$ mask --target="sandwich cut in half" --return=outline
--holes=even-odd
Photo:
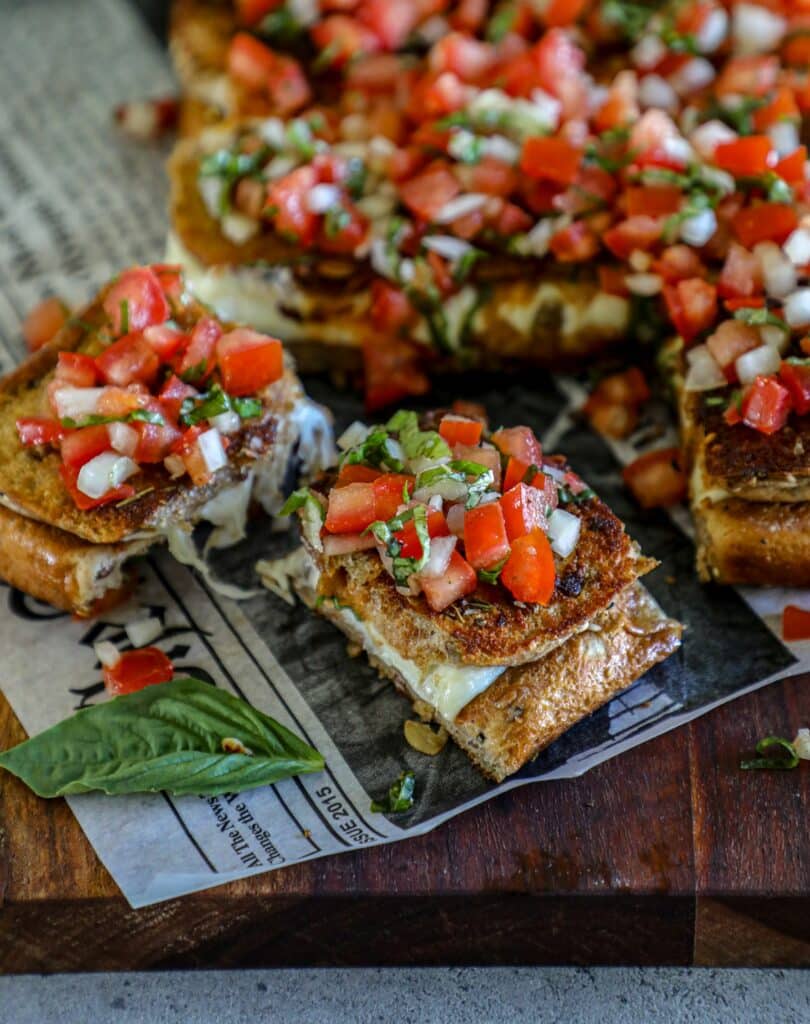
[[[43,601],[81,615],[91,614],[127,593],[127,562],[163,540],[183,562],[199,562],[189,531],[197,521],[208,520],[217,527],[211,540],[216,547],[240,539],[252,495],[271,513],[282,505],[284,479],[303,433],[330,431],[321,411],[307,400],[279,340],[220,321],[188,294],[180,268],[167,265],[130,267],[107,285],[92,303],[0,383],[0,578]]]
[[[566,730],[626,688],[680,645],[681,626],[665,615],[638,580],[656,564],[642,555],[620,521],[560,456],[545,456],[531,428],[513,427],[489,433],[480,420],[450,413],[418,419],[414,412],[399,411],[383,426],[352,425],[340,440],[340,467],[317,485],[295,492],[286,508],[299,510],[303,543],[292,580],[301,598],[363,648],[373,665],[424,711],[424,707],[487,776],[498,781],[513,773]]]

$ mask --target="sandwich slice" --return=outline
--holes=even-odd
[[[419,421],[415,413],[401,411],[384,425],[366,428],[356,423],[341,439],[340,468],[315,486],[296,492],[287,505],[301,516],[303,545],[292,579],[299,595],[365,651],[374,666],[442,726],[487,776],[499,781],[517,770],[568,728],[623,690],[680,645],[681,625],[667,618],[638,580],[656,564],[642,555],[620,522],[561,457],[545,455],[529,427],[514,427],[489,433],[481,421],[452,413]]]
[[[0,383],[0,578],[51,605],[85,616],[127,593],[129,561],[164,540],[183,561],[199,562],[189,533],[196,522],[208,520],[217,526],[210,540],[216,547],[243,537],[245,513],[253,496],[272,514],[282,505],[284,481],[304,433],[310,446],[329,432],[321,411],[306,400],[291,361],[278,340],[219,320],[189,294],[179,267],[159,265],[129,268],[107,285],[92,303]]]
[[[381,136],[367,141],[324,141],[305,118],[247,120],[213,129],[179,144],[169,163],[172,188],[169,257],[184,265],[193,291],[225,316],[245,319],[286,339],[304,369],[366,369],[376,353],[410,344],[426,369],[532,364],[563,368],[625,340],[630,322],[630,300],[604,290],[590,260],[599,244],[589,228],[575,246],[565,233],[571,218],[532,213],[534,181],[504,161],[491,159],[473,165],[451,140],[442,159],[431,159],[429,146],[399,149]],[[509,159],[518,160],[523,124],[513,129],[517,142],[501,135]],[[486,97],[478,115],[485,124],[489,102],[499,109],[501,98]],[[451,134],[465,142],[472,133],[461,128]],[[403,178],[402,159],[412,161]]]

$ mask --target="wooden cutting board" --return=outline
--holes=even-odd
[[[737,761],[764,734],[794,735],[799,725],[810,725],[810,675],[768,687],[595,768],[578,780],[530,785],[474,809],[421,838],[309,862],[138,911],[130,909],[84,837],[64,801],[41,801],[7,773],[0,773],[0,973],[262,965],[449,964],[597,964],[810,965],[810,762],[791,772],[740,772]],[[0,696],[0,749],[19,742],[25,735],[6,702]]]

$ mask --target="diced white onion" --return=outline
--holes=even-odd
[[[391,459],[401,462],[406,462],[405,453],[399,441],[391,437],[388,437],[385,442],[385,449]]]
[[[463,504],[453,504],[446,510],[446,522],[451,534],[457,537],[463,537],[464,528],[465,508]]]
[[[661,62],[667,54],[666,46],[658,35],[650,33],[642,35],[631,51],[630,55],[634,65],[642,70],[652,68]]]
[[[139,437],[137,430],[127,424],[119,422],[108,424],[108,432],[111,448],[120,454],[132,457],[138,445]]]
[[[660,275],[652,273],[637,273],[625,275],[625,285],[632,294],[649,297],[660,293],[663,285],[663,280]]]
[[[799,758],[805,760],[810,760],[810,729],[806,728],[800,728],[793,742],[793,746],[796,753]]]
[[[799,130],[797,122],[789,120],[780,120],[768,127],[767,134],[779,156],[784,157],[794,152],[800,144]]]
[[[679,235],[682,241],[694,247],[701,247],[707,244],[717,230],[717,220],[713,209],[706,209],[682,221],[679,230]]]
[[[711,160],[714,155],[716,148],[719,144],[733,141],[738,137],[736,132],[724,123],[718,120],[710,120],[696,127],[689,137],[692,146],[701,158]]]
[[[427,504],[428,508],[435,510],[441,510],[443,506],[443,500],[440,494],[434,494],[428,499]]]
[[[469,242],[451,235],[428,235],[421,240],[424,247],[437,253],[441,256],[452,261],[458,260],[473,248]]]
[[[689,366],[685,380],[684,387],[687,392],[705,391],[727,386],[727,380],[723,372],[705,344],[696,346],[687,352],[687,358]]]
[[[678,94],[669,82],[661,76],[656,74],[648,74],[642,78],[639,84],[638,99],[643,108],[657,108],[672,112],[677,111],[679,104]]]
[[[738,55],[751,55],[771,51],[778,46],[786,30],[787,24],[785,19],[771,10],[753,3],[737,3],[732,10],[732,34],[734,50]]]
[[[212,417],[209,420],[209,424],[216,429],[222,434],[229,434],[234,433],[240,429],[241,423],[241,417],[234,410],[229,410]]]
[[[764,242],[756,245],[753,251],[759,262],[762,272],[766,291],[771,297],[782,298],[795,290],[797,283],[797,275],[794,266],[779,246],[772,242]]]
[[[289,12],[297,26],[306,27],[313,24],[318,18],[320,14],[320,9],[318,0],[288,0],[286,5]]]
[[[784,318],[791,327],[803,327],[810,324],[810,288],[800,288],[787,297],[784,306]]]
[[[714,7],[709,11],[695,35],[695,40],[698,50],[703,54],[710,54],[717,50],[725,39],[729,29],[729,20],[726,11],[721,7]]]
[[[225,185],[224,179],[217,175],[203,176],[198,178],[198,190],[209,215],[216,219],[220,219],[222,207],[222,196]]]
[[[688,165],[694,158],[694,153],[690,144],[686,139],[679,135],[664,138],[661,148],[666,156],[684,166]],[[659,113],[665,117],[665,113],[658,111],[650,111],[647,113]]]
[[[561,103],[558,99],[538,87],[532,91],[530,98],[534,113],[546,126],[548,130],[554,131],[559,124],[561,109]]]
[[[320,183],[313,186],[306,195],[306,205],[308,210],[315,214],[325,214],[330,208],[334,207],[340,202],[341,196],[341,190],[337,185],[329,183]]]
[[[442,576],[446,571],[457,542],[457,538],[453,536],[431,538],[429,556],[426,564],[418,574],[422,579],[430,579]]]
[[[377,238],[371,242],[369,255],[372,268],[379,274],[384,277],[394,280],[396,276],[394,263],[395,255],[385,239]]]
[[[738,357],[735,362],[735,369],[740,380],[743,385],[752,383],[757,376],[773,374],[779,370],[781,363],[781,358],[779,352],[769,345],[764,344],[747,352]]]
[[[415,35],[425,42],[430,45],[437,42],[451,31],[451,29],[446,19],[437,13],[423,22],[413,31]]]
[[[149,617],[149,618],[137,620],[125,625],[125,631],[129,640],[133,647],[140,648],[150,644],[160,636],[163,630],[162,624],[159,618],[155,617]]]
[[[114,452],[105,452],[93,458],[83,465],[78,474],[76,485],[79,491],[92,499],[100,498],[121,485],[131,476],[139,471],[138,465],[131,459]]]
[[[679,95],[685,96],[704,88],[714,80],[716,72],[711,62],[702,57],[694,57],[683,65],[675,72],[669,76],[669,83]]]
[[[102,641],[94,644],[94,652],[101,665],[106,668],[113,668],[121,659],[121,653],[110,641]]]
[[[551,543],[552,550],[562,558],[568,557],[574,549],[579,537],[581,526],[581,520],[576,516],[562,509],[558,508],[552,512],[548,522],[548,536]]]
[[[446,464],[451,460],[446,456],[437,458],[423,457],[418,457],[408,460],[408,470],[416,475],[418,475],[430,469]]]
[[[493,503],[500,500],[500,495],[497,493],[492,491],[488,491],[481,495],[478,501],[478,506],[482,506]]]
[[[166,469],[172,479],[178,478],[184,475],[186,471],[185,464],[181,456],[174,454],[169,454],[163,461],[164,468]]]
[[[260,122],[256,127],[257,133],[262,140],[275,149],[284,149],[287,143],[286,132],[284,123],[280,118],[274,117],[269,117]]]
[[[483,193],[465,193],[450,200],[439,210],[434,219],[438,223],[449,223],[478,209],[485,205],[490,197]]]
[[[768,345],[775,349],[780,355],[784,355],[790,346],[790,333],[775,325],[764,325],[759,328],[759,333],[763,344]]]
[[[565,472],[556,466],[549,464],[544,464],[542,468],[543,473],[553,479],[558,483],[563,483],[565,479]]]
[[[82,388],[71,386],[66,386],[53,390],[53,400],[56,406],[57,414],[60,419],[66,418],[77,420],[95,414],[98,402],[105,390],[104,388]]]
[[[227,455],[223,445],[221,435],[215,427],[199,435],[197,442],[208,472],[213,473],[227,465],[228,461]]]
[[[272,180],[276,180],[281,178],[292,172],[298,165],[297,161],[294,157],[280,154],[276,156],[265,165],[263,173],[266,178]]]
[[[231,241],[238,245],[243,244],[259,232],[259,221],[238,212],[232,211],[221,216],[220,226],[223,234]]]
[[[496,134],[482,139],[482,150],[483,154],[511,165],[516,164],[519,160],[521,151],[519,146],[503,135]]]
[[[349,554],[373,548],[377,544],[374,535],[370,533],[338,535],[324,535],[323,540],[323,554],[329,557],[338,555]]]
[[[703,165],[698,169],[698,174],[701,182],[712,189],[725,195],[730,195],[736,191],[736,183],[734,177],[727,172],[718,168],[707,165]]]
[[[783,247],[785,254],[795,266],[804,266],[810,262],[810,230],[800,227],[793,231],[785,242]]]
[[[555,218],[543,218],[537,222],[534,226],[527,234],[525,239],[527,254],[534,255],[540,257],[546,255],[549,249],[551,240],[557,228]]]
[[[653,259],[652,254],[640,249],[633,249],[628,258],[628,262],[631,268],[637,273],[644,273],[648,271],[652,265]]]
[[[371,428],[357,419],[337,438],[336,445],[342,452],[361,444],[365,441],[370,432]]]

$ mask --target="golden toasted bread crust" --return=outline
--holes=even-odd
[[[730,499],[716,503],[704,502],[693,507],[697,547],[697,567],[701,580],[721,583],[792,587],[810,587],[810,502],[753,502],[740,499]]]
[[[226,67],[228,46],[237,26],[232,5],[211,0],[176,0],[172,3],[169,33],[170,46],[176,69],[185,90],[193,89],[195,76],[201,74],[223,73]]]
[[[484,774],[498,782],[511,775],[572,726],[632,684],[654,665],[668,657],[680,645],[681,625],[665,616],[644,587],[636,583],[618,595],[612,606],[593,619],[592,628],[578,634],[536,662],[509,669],[449,721],[432,708],[434,720],[441,724]],[[321,605],[320,612],[362,647],[363,635],[352,626],[351,618],[339,615],[328,601]],[[425,704],[396,670],[372,656],[371,664],[414,702]]]
[[[557,587],[548,607],[516,604],[502,588],[481,583],[472,598],[440,613],[431,610],[422,596],[408,597],[400,594],[375,551],[325,558],[311,551],[320,572],[318,594],[335,597],[354,608],[362,619],[372,619],[388,643],[422,667],[444,662],[472,665],[520,665],[537,660],[583,628],[623,590],[656,564],[652,560],[641,558],[619,519],[597,498],[573,507],[582,520],[580,538],[572,555],[558,569]]]
[[[0,506],[0,577],[13,586],[54,607],[84,616],[96,613],[102,600],[106,606],[126,596],[129,591],[129,581],[124,572],[124,563],[147,547],[145,542],[114,545],[100,545],[79,541],[73,536],[55,528],[26,518]]]
[[[201,507],[215,494],[245,478],[257,460],[272,448],[303,391],[289,364],[282,378],[259,395],[265,408],[262,416],[246,421],[239,433],[230,437],[229,464],[204,487],[192,487],[186,479],[172,481],[162,465],[144,467],[137,479],[138,499],[87,511],[78,510],[59,476],[60,458],[57,452],[21,446],[15,426],[18,417],[50,415],[47,405],[47,389],[60,351],[79,351],[95,355],[103,349],[105,319],[102,304],[106,289],[88,308],[62,329],[52,341],[0,381],[0,493],[28,516],[95,543],[114,544],[142,531],[156,531],[174,522],[192,522]],[[182,328],[190,326],[209,311],[187,297],[172,313]]]

